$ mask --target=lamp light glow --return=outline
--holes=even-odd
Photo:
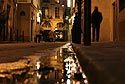
[[[67,0],[67,7],[71,7],[71,0]]]

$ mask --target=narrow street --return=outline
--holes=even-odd
[[[14,80],[15,80],[14,76],[12,75],[19,74],[21,75],[23,72],[27,72],[27,69],[29,69],[29,67],[33,67],[33,71],[35,67],[36,69],[36,65],[37,61],[39,63],[41,57],[45,58],[42,60],[45,61],[47,60],[47,57],[45,56],[49,56],[51,53],[51,55],[55,53],[56,48],[58,48],[66,43],[56,43],[50,42],[52,43],[23,43],[1,44],[0,47],[0,64],[1,62],[0,67],[0,83],[5,84],[9,84],[7,83],[13,84],[17,84],[12,82]],[[10,82],[7,82],[8,81]]]
[[[58,42],[55,43],[53,42],[48,43],[50,42],[44,42],[42,43],[12,43],[8,44],[10,43],[6,44],[8,43],[4,44],[0,44],[0,63],[2,63],[16,61],[25,56],[29,56],[33,55],[38,52],[43,51],[44,52],[48,51],[48,53],[46,53],[46,55],[52,53],[54,49],[59,47],[65,44],[65,41],[64,43]]]
[[[89,84],[85,75],[77,59],[75,52],[74,52],[70,43],[55,43],[51,42],[53,43],[34,44],[20,44],[22,45],[16,44],[10,44],[3,46],[1,46],[1,50],[0,54],[2,59],[0,61],[1,62],[0,67],[0,84]]]

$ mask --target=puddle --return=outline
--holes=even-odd
[[[0,64],[0,84],[89,84],[87,78],[84,73],[80,65],[75,53],[72,48],[71,44],[69,43],[67,43],[67,44],[61,47],[54,50],[52,49],[41,51],[36,52],[33,56],[25,56],[17,62],[9,63]]]

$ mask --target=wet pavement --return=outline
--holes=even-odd
[[[84,67],[84,70],[86,74],[89,79],[88,79],[90,83],[95,84],[125,84],[125,41],[121,41],[123,42],[94,42],[90,45],[92,46],[86,46],[77,44],[73,44],[73,47],[75,51],[77,54],[77,56],[82,67]]]
[[[60,47],[54,49],[52,48],[44,50],[40,50],[31,55],[27,56],[23,56],[20,60],[14,62],[8,63],[4,63],[0,64],[0,84],[89,84],[86,76],[84,73],[84,72],[80,65],[76,55],[70,43],[66,43],[66,44]]]
[[[9,45],[2,45],[2,47],[0,47],[0,75],[0,84],[125,84],[124,76],[125,72],[125,61],[124,63],[125,57],[125,43],[123,42],[118,43],[112,42],[102,42],[98,43],[94,43],[93,42],[91,46],[84,46],[75,44],[71,44],[73,45],[73,50],[70,45],[70,44],[65,43],[60,45],[60,44],[53,43],[53,45],[43,44],[41,47],[38,43],[36,48],[36,45],[20,45],[16,46],[16,48],[11,46],[7,47]],[[15,48],[17,51],[11,49]],[[20,55],[22,56],[18,56],[18,54]],[[78,61],[77,59],[78,56]]]

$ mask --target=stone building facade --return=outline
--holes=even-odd
[[[17,18],[16,26],[17,34],[17,39],[20,41],[24,40],[22,41],[28,41],[32,42],[33,41],[34,43],[35,32],[35,28],[37,21],[37,17],[38,19],[37,14],[39,14],[40,6],[40,0],[17,0],[17,10],[16,14]]]
[[[64,1],[66,0],[41,0],[41,8],[42,14],[41,18],[42,16],[41,23],[42,28],[46,34],[47,35],[49,31],[52,31],[50,30],[55,31],[61,31],[56,33],[58,33],[62,34],[64,29]]]
[[[42,18],[42,22],[43,26],[42,26],[44,30],[54,30],[58,27],[59,28],[57,24],[59,23],[63,23],[64,8],[63,7],[63,0],[42,0],[41,3]],[[44,25],[44,22],[45,20],[50,22],[50,26],[46,27],[46,25]]]
[[[16,13],[16,0],[0,0],[0,41],[10,41],[15,40],[15,23],[14,23],[16,19],[15,15]]]

